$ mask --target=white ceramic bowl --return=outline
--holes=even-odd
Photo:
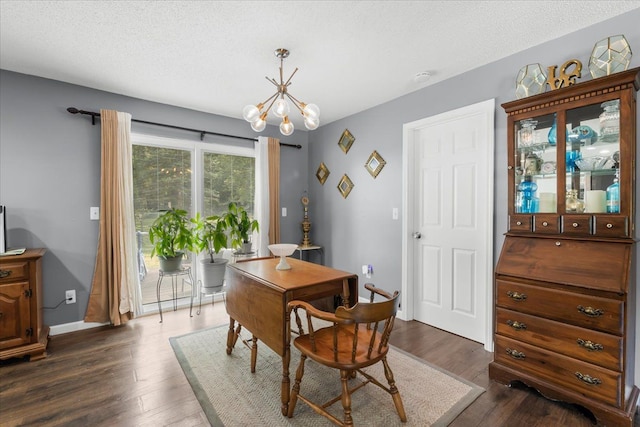
[[[279,243],[281,244],[276,244],[268,245],[269,250],[271,251],[274,256],[288,256],[292,255],[299,245],[293,244]]]
[[[292,255],[299,245],[296,244],[273,244],[268,246],[269,250],[276,256],[280,256],[280,263],[276,266],[276,270],[287,270],[291,269],[290,265],[287,263],[286,258],[287,256]]]

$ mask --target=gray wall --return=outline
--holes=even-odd
[[[92,111],[113,109],[130,113],[137,119],[254,138],[257,136],[244,121],[141,100],[51,80],[0,70],[0,203],[7,206],[8,246],[13,247],[44,247],[48,250],[43,259],[43,304],[48,307],[56,306],[64,297],[65,290],[76,289],[78,304],[62,304],[57,310],[45,310],[44,321],[51,326],[79,321],[84,318],[93,272],[98,232],[98,221],[89,221],[89,207],[100,205],[100,125],[92,126],[88,116],[71,115],[66,110],[67,106]],[[276,127],[269,126],[264,135],[280,138],[282,142],[303,145],[302,149],[282,147],[281,204],[289,207],[288,217],[282,219],[281,239],[285,242],[299,242],[302,238],[301,223],[303,215],[298,197],[306,190],[309,174],[307,132],[297,131],[290,137],[283,137]],[[133,123],[132,130],[136,132],[193,140],[199,140],[198,134]],[[251,146],[252,142],[206,136],[205,141]]]

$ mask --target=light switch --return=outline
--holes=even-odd
[[[100,213],[99,212],[99,207],[90,207],[90,220],[99,220]]]
[[[282,217],[286,217],[287,215],[287,209],[288,208],[284,207],[282,209]]]
[[[398,208],[393,208],[392,211],[392,219],[394,220],[398,220]]]

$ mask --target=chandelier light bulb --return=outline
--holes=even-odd
[[[292,134],[294,130],[294,125],[289,120],[288,116],[284,116],[282,123],[280,125],[280,131],[283,135],[288,136]]]
[[[313,104],[306,104],[303,108],[303,114],[307,117],[318,119],[320,114],[320,111],[317,105]]]
[[[244,107],[243,112],[243,117],[246,121],[250,122],[254,122],[255,120],[259,118],[260,112],[259,108],[253,105],[248,105]]]
[[[319,121],[317,118],[305,117],[304,121],[305,127],[309,130],[313,130],[317,129],[319,125]]]
[[[274,114],[279,118],[283,118],[288,115],[290,111],[290,107],[288,102],[284,99],[283,100],[282,98],[277,100],[274,104],[273,109]]]
[[[254,131],[259,132],[263,131],[265,129],[266,125],[266,121],[267,113],[264,113],[261,115],[255,120],[251,123],[251,127]]]

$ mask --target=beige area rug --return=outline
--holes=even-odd
[[[250,373],[250,349],[238,341],[231,355],[226,354],[227,325],[169,338],[181,366],[211,424],[217,426],[333,426],[329,420],[317,414],[307,405],[299,399],[293,418],[282,416],[280,408],[280,388],[282,376],[282,359],[265,345],[259,346],[256,374]],[[401,423],[393,404],[391,396],[373,384],[369,384],[352,395],[352,415],[356,426],[446,426],[484,391],[481,387],[428,364],[400,350],[392,348],[387,357],[403,400],[408,419],[408,423]],[[340,394],[340,377],[338,371],[320,365],[307,358],[301,391],[322,403]],[[290,375],[292,385],[299,360],[299,353],[292,344]],[[381,366],[374,366],[367,369],[386,383]],[[342,405],[338,402],[331,407],[331,412],[342,419]]]

